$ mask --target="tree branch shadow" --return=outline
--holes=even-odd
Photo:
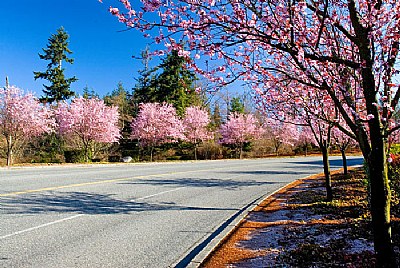
[[[132,182],[123,182],[119,184],[126,184],[133,185],[131,184],[152,185],[156,185],[182,187],[192,187],[207,188],[211,187],[216,188],[223,188],[228,190],[232,190],[239,189],[243,187],[258,186],[272,184],[283,183],[280,181],[268,182],[253,180],[249,180],[243,181],[231,179],[219,179],[209,178],[205,179],[199,178],[182,178],[172,179],[156,178],[151,179],[142,179],[136,180]]]
[[[3,214],[29,214],[52,213],[76,213],[93,215],[104,214],[129,214],[147,211],[186,210],[210,211],[215,210],[235,210],[237,209],[208,207],[184,206],[172,202],[156,203],[140,202],[130,201],[114,198],[112,194],[101,194],[82,192],[68,192],[64,193],[54,192],[39,194],[9,198],[4,198],[0,200],[0,207]]]

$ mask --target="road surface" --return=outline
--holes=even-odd
[[[16,168],[0,168],[0,267],[161,267],[185,267],[194,263],[207,247],[211,247],[232,222],[243,216],[246,211],[265,197],[293,180],[323,171],[321,157],[309,157],[305,158],[291,158],[160,163]],[[332,158],[331,165],[333,169],[340,168],[341,163],[340,158]],[[349,159],[349,165],[357,165],[362,163],[361,157],[353,157]]]

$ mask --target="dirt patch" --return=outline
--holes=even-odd
[[[325,203],[325,196],[324,179],[322,175],[316,175],[294,182],[268,198],[255,208],[223,242],[217,248],[201,266],[206,268],[213,267],[375,267],[376,259],[374,253],[372,233],[368,208],[368,197],[363,170],[354,168],[346,177],[337,171],[332,174],[334,193],[334,201]],[[399,228],[400,226],[399,215],[394,215],[392,232],[394,245],[400,244]],[[398,258],[400,255],[399,249],[397,245],[395,249]]]

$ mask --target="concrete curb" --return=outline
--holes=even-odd
[[[314,177],[324,176],[324,173],[318,173],[306,177],[300,178],[283,186],[271,193],[263,195],[254,200],[243,208],[229,219],[214,229],[210,235],[202,239],[186,252],[189,253],[168,267],[182,268],[186,267],[191,268],[198,268],[218,246],[224,243],[226,239],[230,236],[248,215],[252,211],[263,202],[267,199],[285,188],[290,188],[290,185],[295,184],[299,181]],[[348,168],[356,168],[362,165],[356,165]],[[332,172],[339,172],[344,169],[337,169]]]
[[[216,248],[225,241],[225,239],[229,237],[246,217],[252,211],[258,206],[266,199],[275,194],[283,189],[300,180],[308,179],[311,176],[306,176],[308,177],[301,178],[282,186],[280,188],[269,194],[262,195],[256,199],[251,202],[236,213],[229,219],[220,225],[216,227],[210,235],[206,237],[201,240],[188,250],[186,255],[168,267],[175,268],[182,268],[186,267],[191,268],[195,268],[199,267]]]

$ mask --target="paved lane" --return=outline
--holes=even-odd
[[[0,267],[169,267],[173,266],[184,267],[206,246],[210,246],[214,243],[213,238],[235,219],[241,216],[249,206],[259,202],[262,198],[295,179],[322,172],[322,160],[318,157],[246,160],[208,161],[177,163],[153,163],[147,164],[79,166],[0,169]],[[332,168],[339,168],[341,163],[340,158],[332,158]],[[350,160],[350,164],[361,164],[361,159],[356,157]]]

